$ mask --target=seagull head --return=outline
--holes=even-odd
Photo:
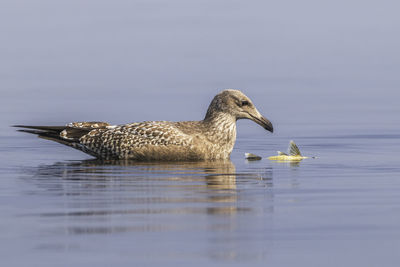
[[[228,89],[221,92],[215,96],[210,105],[207,111],[206,118],[215,116],[216,114],[221,113],[227,114],[234,117],[236,120],[241,119],[249,119],[255,122],[260,125],[265,129],[273,133],[273,126],[271,122],[262,115],[260,113],[257,109],[253,103],[245,94],[238,90]]]

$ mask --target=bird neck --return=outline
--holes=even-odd
[[[230,114],[221,112],[214,112],[212,113],[208,113],[203,121],[202,121],[205,127],[206,131],[207,139],[213,143],[220,144],[230,151],[232,150],[236,139],[236,118]]]

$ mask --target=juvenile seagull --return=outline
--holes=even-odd
[[[219,159],[229,159],[236,139],[236,120],[241,119],[250,119],[273,133],[272,123],[260,114],[250,99],[240,91],[228,89],[221,92],[214,97],[207,111],[205,118],[201,121],[170,122],[166,121],[149,121],[112,126],[105,122],[76,122],[70,123],[65,126],[32,126],[16,125],[15,127],[26,128],[19,131],[35,134],[42,138],[54,141],[75,148],[100,159],[127,159],[147,161],[155,160],[172,161]]]

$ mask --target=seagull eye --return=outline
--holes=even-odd
[[[241,106],[248,106],[249,104],[249,102],[245,100],[244,100],[242,101],[241,102]]]

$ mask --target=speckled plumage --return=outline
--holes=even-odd
[[[272,131],[272,124],[261,115],[247,97],[241,92],[237,90],[225,90],[215,96],[208,109],[204,120],[200,121],[171,122],[165,121],[150,121],[112,126],[104,122],[79,122],[69,123],[65,127],[57,126],[17,126],[36,130],[23,130],[21,131],[37,134],[43,138],[52,140],[73,147],[98,158],[105,159],[163,160],[179,161],[188,160],[227,159],[230,155],[236,140],[236,120],[244,118],[250,119],[261,125],[268,130]]]

